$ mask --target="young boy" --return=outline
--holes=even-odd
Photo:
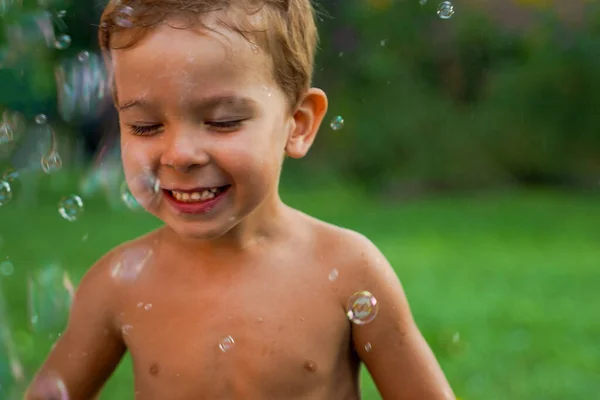
[[[359,366],[364,362],[384,399],[442,400],[454,398],[445,377],[412,318],[402,287],[386,259],[368,239],[354,232],[323,223],[285,205],[278,195],[278,183],[284,157],[300,158],[307,154],[328,107],[326,93],[310,86],[317,35],[310,0],[123,0],[109,4],[102,17],[100,40],[114,75],[114,98],[120,116],[122,159],[129,188],[145,209],[165,222],[164,227],[115,249],[98,261],[83,278],[74,301],[68,326],[30,387],[26,399],[48,399],[48,379],[57,379],[58,392],[72,400],[90,399],[97,395],[127,350],[131,353],[134,365],[136,398],[145,400],[252,399],[360,399]]]

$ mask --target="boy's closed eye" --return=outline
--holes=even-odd
[[[205,121],[204,125],[213,131],[220,132],[232,132],[240,129],[243,123],[247,119],[233,119],[235,120],[212,121]],[[129,125],[132,134],[139,136],[150,136],[160,132],[159,131],[163,128],[163,125],[157,124],[151,125]]]

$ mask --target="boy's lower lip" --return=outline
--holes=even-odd
[[[188,202],[179,201],[173,196],[169,190],[163,190],[163,194],[164,196],[170,204],[172,206],[179,212],[185,214],[203,214],[208,212],[212,210],[228,193],[230,188],[224,191],[217,194],[214,198],[202,201]]]

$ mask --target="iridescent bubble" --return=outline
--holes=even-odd
[[[9,183],[3,180],[0,180],[0,206],[6,205],[7,204],[12,200],[13,194],[11,187]]]
[[[57,10],[56,16],[59,18],[65,18],[67,13],[67,11],[65,10],[59,10],[58,12]]]
[[[372,349],[372,344],[369,342],[368,341],[365,345],[365,350],[366,352],[370,352]]]
[[[44,172],[48,174],[58,171],[62,168],[62,160],[59,154],[55,149],[41,157],[41,166]]]
[[[0,16],[4,16],[8,11],[11,7],[14,2],[14,0],[0,0]]]
[[[87,61],[89,59],[90,55],[91,54],[87,51],[81,51],[77,56],[78,61],[83,62]]]
[[[63,60],[55,69],[55,77],[57,90],[58,106],[59,113],[63,120],[69,122],[78,117],[86,117],[95,116],[103,110],[103,101],[109,92],[110,87],[108,83],[106,68],[100,55],[95,53],[81,52],[77,57]]]
[[[47,374],[47,375],[39,377],[35,382],[33,387],[31,388],[31,392],[38,398],[57,400],[69,400],[68,390],[62,379],[60,379],[56,374]]]
[[[335,131],[341,130],[344,126],[344,120],[342,116],[337,116],[333,118],[330,124],[331,129]]]
[[[449,1],[444,1],[438,6],[437,15],[442,19],[449,19],[453,16],[455,11],[454,12],[453,4]]]
[[[0,124],[0,145],[12,142],[14,138],[14,133],[12,128],[8,122],[4,121],[3,120]]]
[[[41,125],[45,125],[47,122],[47,116],[44,114],[39,114],[35,116],[34,120],[36,124]]]
[[[121,6],[115,13],[113,18],[113,22],[118,25],[125,28],[129,28],[133,27],[133,22],[134,8],[127,6]]]
[[[14,268],[13,264],[9,260],[5,260],[0,263],[0,275],[6,276],[10,276],[14,273]]]
[[[127,283],[136,281],[145,268],[149,265],[153,255],[153,249],[149,246],[142,245],[135,247],[125,249],[119,254],[111,270],[111,276],[120,282]]]
[[[358,325],[363,325],[373,321],[377,315],[379,306],[377,301],[371,293],[367,291],[359,291],[350,297],[347,303],[347,316],[350,321]]]
[[[74,290],[73,285],[67,273],[57,264],[50,264],[30,275],[28,281],[28,300],[30,325],[33,331],[37,333],[47,333],[52,335],[60,333],[65,327],[74,294]]]
[[[231,337],[233,336],[227,336],[220,341],[219,346],[220,350],[224,352],[231,350],[235,343],[233,338]]]
[[[125,181],[121,184],[120,191],[120,195],[123,202],[129,209],[134,210],[138,210],[142,208],[130,191],[126,181]]]
[[[67,49],[71,44],[71,38],[69,35],[65,34],[57,35],[54,45],[56,49],[61,50]]]
[[[18,172],[12,168],[8,168],[3,174],[1,180],[8,182],[11,186],[20,182],[20,176]]]
[[[84,210],[84,206],[83,201],[78,195],[71,195],[62,198],[59,203],[58,207],[60,215],[66,220],[72,222],[78,219],[82,214]]]

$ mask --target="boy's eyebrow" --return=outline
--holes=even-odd
[[[222,105],[249,107],[255,106],[257,102],[250,98],[233,95],[216,95],[203,99],[197,103],[191,105],[193,109],[206,110],[214,109]],[[152,105],[148,101],[142,98],[137,98],[125,102],[118,107],[119,111],[125,111],[125,110],[137,107],[144,108],[148,108]]]

